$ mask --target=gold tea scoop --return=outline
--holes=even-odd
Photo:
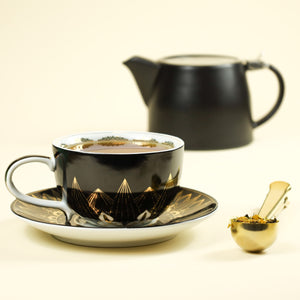
[[[286,194],[291,188],[288,183],[281,181],[277,181],[270,184],[270,189],[263,204],[258,213],[251,218],[248,216],[232,219],[230,225],[232,237],[239,246],[246,251],[251,252],[260,252],[272,245],[276,238],[277,234],[278,221],[276,218],[279,214],[287,205],[287,199]]]

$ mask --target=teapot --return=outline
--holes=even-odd
[[[235,57],[220,55],[179,55],[166,57],[156,61],[151,60],[137,56],[131,58],[124,62],[133,75],[149,112],[149,131],[165,133],[178,136],[184,140],[187,150],[210,150],[232,148],[247,145],[253,140],[253,129],[264,123],[272,117],[278,109],[282,102],[284,93],[284,81],[282,75],[275,67],[260,60],[250,61],[243,61]],[[255,121],[251,117],[250,96],[245,72],[267,68],[275,74],[279,85],[279,92],[275,104],[265,116]]]

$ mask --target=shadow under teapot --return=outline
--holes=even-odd
[[[186,150],[205,150],[222,149],[238,147],[248,144],[253,140],[253,129],[270,119],[281,105],[284,93],[284,81],[279,71],[273,66],[260,61],[249,61],[243,62],[237,58],[229,56],[209,55],[182,55],[166,57],[156,62],[136,56],[123,63],[131,70],[149,111],[149,131],[165,133],[181,137],[185,142]],[[253,120],[251,114],[249,89],[246,78],[246,71],[262,69],[267,67],[276,75],[279,85],[279,94],[275,105],[264,117],[257,121]]]

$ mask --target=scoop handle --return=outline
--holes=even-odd
[[[258,214],[261,218],[271,219],[275,217],[281,212],[283,208],[285,208],[287,200],[286,194],[291,188],[290,184],[286,182],[280,181],[276,181],[272,183],[271,183],[269,189],[270,187],[270,189]]]

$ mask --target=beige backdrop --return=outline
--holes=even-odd
[[[249,1],[233,0],[222,1],[184,0],[162,0],[140,1],[128,0],[70,1],[0,0],[0,94],[1,108],[0,125],[2,138],[9,142],[37,142],[50,143],[54,137],[80,131],[120,129],[129,130],[147,130],[147,110],[131,75],[122,62],[131,56],[138,54],[155,60],[168,55],[188,53],[208,53],[233,55],[245,59],[253,59],[262,53],[264,59],[279,68],[286,80],[287,90],[284,104],[276,117],[266,125],[272,134],[277,130],[290,129],[285,122],[297,117],[299,105],[298,92],[298,73],[300,48],[299,37],[300,22],[298,16],[300,4],[298,0],[253,0]],[[258,117],[264,114],[275,100],[277,89],[275,78],[265,70],[248,75],[251,88],[253,114]]]

